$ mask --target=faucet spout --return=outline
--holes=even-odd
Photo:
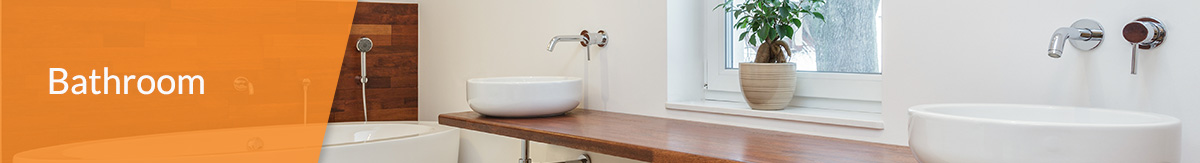
[[[583,45],[587,46],[589,41],[588,38],[582,35],[560,35],[552,38],[549,43],[547,50],[548,51],[552,52],[554,49],[557,43],[561,41],[580,41]]]
[[[1051,41],[1049,45],[1048,55],[1053,58],[1060,58],[1066,43],[1068,39],[1079,39],[1080,32],[1077,28],[1064,27],[1060,28],[1053,33],[1051,37]]]
[[[1103,31],[1097,27],[1095,29],[1089,28],[1081,28],[1074,25],[1071,27],[1065,27],[1059,28],[1052,34],[1048,50],[1048,56],[1055,58],[1060,58],[1063,52],[1065,45],[1068,41],[1079,49],[1089,50],[1095,47],[1102,39],[1103,35]],[[1076,44],[1080,44],[1086,42],[1091,45],[1074,45]]]

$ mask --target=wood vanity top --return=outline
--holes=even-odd
[[[649,162],[763,162],[772,163],[795,162],[827,162],[831,163],[854,162],[885,162],[890,163],[917,162],[910,149],[906,147],[774,131],[637,115],[584,109],[577,109],[562,116],[523,119],[487,117],[471,111],[438,115],[440,124],[512,137]]]

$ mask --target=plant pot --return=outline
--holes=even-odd
[[[781,110],[789,104],[795,92],[796,82],[795,63],[739,63],[739,77],[742,91],[747,103],[752,109],[759,110]]]

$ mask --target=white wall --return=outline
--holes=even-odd
[[[907,108],[916,104],[959,102],[984,102],[1092,106],[1162,113],[1179,117],[1184,123],[1184,153],[1200,152],[1200,92],[1200,64],[1188,64],[1200,60],[1187,46],[1198,44],[1200,19],[1193,19],[1200,11],[1188,7],[1200,6],[1200,2],[1159,0],[1144,1],[1082,0],[1048,1],[1021,0],[1005,1],[883,0],[882,37],[884,76],[883,109],[885,130],[872,130],[667,110],[662,106],[671,91],[673,100],[696,90],[686,79],[698,79],[694,74],[688,74],[690,55],[699,55],[699,40],[712,38],[690,35],[704,30],[689,26],[706,22],[687,13],[706,13],[710,7],[688,0],[648,1],[636,0],[580,1],[545,0],[513,1],[474,0],[425,0],[420,3],[420,120],[436,120],[437,114],[469,110],[465,101],[465,79],[480,77],[535,75],[588,76],[588,108],[653,116],[667,117],[902,145],[906,144]],[[1144,14],[1165,20],[1169,33],[1161,48],[1142,53],[1140,75],[1128,76],[1129,46],[1118,34],[1124,23]],[[1093,51],[1080,51],[1069,48],[1061,59],[1051,59],[1045,55],[1050,33],[1057,28],[1069,25],[1080,17],[1099,20],[1109,32],[1105,42]],[[478,132],[464,132],[463,162],[507,162],[516,157],[517,140]],[[610,33],[611,43],[607,48],[593,48],[593,62],[585,64],[582,48],[563,44],[553,53],[544,51],[547,42],[553,35],[574,34],[583,29],[592,30],[603,29]],[[1184,155],[1184,162],[1200,162],[1198,156]]]

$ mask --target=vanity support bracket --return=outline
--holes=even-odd
[[[529,140],[523,139],[522,140],[522,156],[523,157],[519,158],[518,163],[532,163],[532,161],[529,156]],[[580,155],[578,159],[556,162],[557,163],[591,163],[591,159],[589,155],[585,153]]]

